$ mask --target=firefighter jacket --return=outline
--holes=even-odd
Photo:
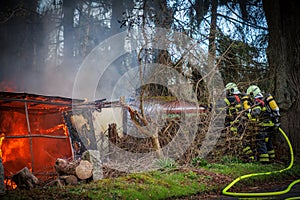
[[[242,109],[241,100],[241,95],[235,94],[231,94],[233,95],[227,95],[225,99],[224,100],[227,106],[225,122],[225,125],[228,126],[232,123],[230,122],[236,121],[237,123],[238,119],[237,118],[239,113]]]
[[[253,121],[256,122],[257,122],[258,126],[268,127],[273,126],[279,126],[279,110],[273,111],[267,100],[269,96],[269,94],[266,98],[261,95],[260,96],[254,99],[252,103],[254,103],[253,104],[250,110],[249,108],[248,118]]]

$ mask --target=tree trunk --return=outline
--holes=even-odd
[[[216,51],[216,47],[215,42],[216,38],[217,16],[217,8],[218,4],[217,0],[212,0],[211,15],[210,33],[209,36],[209,56],[211,56],[212,60],[215,60]]]
[[[216,42],[217,20],[217,8],[218,4],[217,0],[212,0],[211,11],[211,18],[210,29],[209,38],[208,63],[210,69],[213,69],[215,65],[216,55],[216,45],[215,40]],[[212,76],[208,76],[205,80],[207,84],[210,94],[208,97],[208,102],[211,102],[215,100],[211,99],[213,96],[212,91],[213,93],[214,89],[209,87],[214,84],[210,84],[213,79],[213,77]]]
[[[128,8],[133,7],[132,3],[131,2],[127,2],[116,0],[112,0],[112,14],[111,23],[111,27],[110,32],[111,30],[111,36],[112,36],[126,30],[126,25],[122,23],[125,23],[124,19],[127,7]]]
[[[73,23],[74,13],[76,2],[70,0],[67,0],[63,1],[63,17],[62,24],[64,29],[63,30],[63,38],[64,43],[63,58],[63,63],[64,67],[71,67],[73,66],[72,59],[73,61],[73,56],[74,38],[74,30]]]
[[[282,118],[281,119],[282,128],[286,131],[291,141],[295,151],[295,154],[299,155],[300,149],[300,144],[296,142],[300,140],[300,134],[297,133],[300,128],[300,82],[300,34],[300,20],[299,22],[300,14],[296,5],[298,1],[290,0],[272,0],[274,1],[263,0],[263,5],[269,29],[269,41],[268,54],[269,64],[275,75],[275,88],[274,95],[281,109]]]

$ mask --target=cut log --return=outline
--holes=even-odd
[[[78,178],[83,180],[86,179],[90,178],[92,175],[93,168],[91,163],[89,161],[85,160],[81,160],[79,165],[76,167],[75,172],[76,170],[76,175]]]
[[[102,179],[103,179],[103,168],[100,155],[100,151],[96,150],[87,150],[89,151],[85,151],[82,155],[83,160],[85,160],[89,161],[92,165],[93,168],[92,173],[92,179],[95,181]]]
[[[76,175],[76,173],[75,169],[79,164],[80,160],[70,161],[64,159],[58,158],[56,161],[54,166],[56,171],[57,171],[58,175]]]
[[[12,181],[14,181],[18,188],[23,189],[30,189],[36,186],[38,183],[39,182],[37,177],[36,177],[31,173],[27,167],[24,167],[23,169],[19,171],[15,174],[12,177]]]
[[[74,175],[80,179],[82,179],[82,180],[90,178],[92,175],[93,168],[91,163],[89,161],[85,160],[68,161],[64,159],[58,158],[55,163],[55,168],[59,176],[70,175]]]

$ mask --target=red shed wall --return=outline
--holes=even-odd
[[[69,134],[62,115],[61,111],[40,110],[26,109],[25,104],[24,105],[24,109],[15,109],[0,110],[0,133],[4,133],[4,139],[1,148],[5,177],[11,176],[26,166],[39,178],[49,178],[50,175],[55,173],[54,164],[57,158],[72,158],[73,156]],[[35,105],[27,104],[28,108]]]

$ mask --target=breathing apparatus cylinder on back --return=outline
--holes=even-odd
[[[248,97],[250,96],[243,96],[242,98],[243,106],[244,110],[249,110],[251,107],[249,103],[250,98]]]
[[[272,111],[278,114],[279,114],[279,108],[277,104],[272,95],[268,94],[266,98],[266,102],[267,104],[270,109],[270,111]]]

